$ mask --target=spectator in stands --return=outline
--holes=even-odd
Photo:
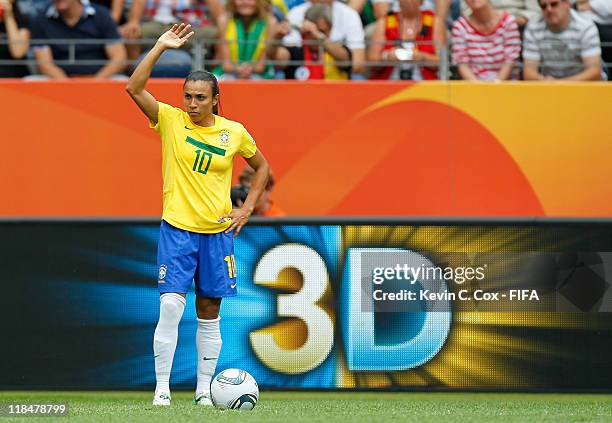
[[[596,26],[591,20],[571,9],[568,0],[540,0],[540,6],[543,12],[543,16],[536,20],[530,21],[525,30],[523,55],[524,61],[524,80],[543,80],[564,79],[578,81],[601,80],[601,53],[600,42]]]
[[[431,10],[434,14],[434,31],[433,35],[434,43],[438,48],[447,44],[447,40],[446,31],[447,33],[446,21],[449,16],[451,9],[456,8],[452,5],[460,0],[423,0],[420,10]],[[396,13],[400,11],[399,0],[370,0],[373,5],[373,12],[377,20],[384,18],[391,13]],[[362,0],[349,0],[349,6],[356,3]]]
[[[176,23],[183,22],[190,25],[195,34],[192,38],[198,41],[204,41],[207,48],[212,48],[217,40],[218,32],[217,24],[224,12],[222,4],[219,0],[132,0],[139,2],[146,2],[144,9],[144,21],[141,25],[142,39],[156,39],[171,28]],[[191,48],[186,46],[187,49]]]
[[[53,0],[53,4],[49,8],[44,16],[37,18],[32,24],[32,38],[37,39],[73,39],[77,40],[85,38],[111,40],[104,44],[76,44],[75,51],[75,60],[80,61],[107,61],[106,64],[55,64],[53,60],[64,61],[70,59],[70,46],[65,44],[36,44],[34,53],[39,71],[43,76],[54,79],[59,79],[71,76],[92,76],[96,78],[108,78],[115,77],[125,69],[126,52],[124,46],[120,41],[117,26],[106,9],[97,5],[83,4],[78,0]]]
[[[311,6],[305,13],[300,32],[302,38],[300,46],[281,47],[272,55],[278,62],[303,62],[303,64],[290,63],[285,69],[285,77],[289,79],[310,80],[318,79],[333,80],[346,80],[350,78],[351,68],[351,50],[340,42],[333,42],[330,38],[333,28],[332,7],[326,4],[320,3]],[[281,37],[285,32],[279,31]]]
[[[250,189],[254,172],[254,171],[251,167],[247,165],[240,174],[239,179],[237,185],[232,186],[231,193],[231,199],[233,207],[238,208],[242,207]]]
[[[27,18],[22,14],[18,5],[14,3],[14,0],[0,0],[0,41],[7,41],[8,43],[0,43],[0,60],[14,60],[24,59],[28,51],[29,47],[30,32],[27,28],[28,24]],[[23,65],[10,64],[12,65],[0,65],[0,77],[11,77],[16,78],[25,76],[29,73],[27,67]]]
[[[331,31],[328,38],[330,42],[344,45],[350,49],[352,64],[352,72],[357,73],[362,73],[365,69],[365,49],[364,32],[359,15],[356,11],[338,0],[315,0],[306,2],[289,10],[287,17],[289,23],[292,29],[283,39],[283,44],[287,47],[302,47],[302,34],[300,33],[306,12],[313,4],[318,3],[326,4],[331,7],[332,13],[332,20]]]
[[[258,200],[254,208],[253,215],[273,217],[285,216],[287,214],[270,198],[275,183],[272,173],[270,175],[264,191]],[[254,171],[250,166],[246,166],[241,173],[239,179],[239,183],[233,186],[231,191],[232,207],[237,208],[242,207],[245,200],[251,187],[252,179],[254,175]]]
[[[269,177],[264,191],[256,203],[253,211],[253,215],[263,216],[268,217],[279,217],[286,216],[286,214],[271,198],[271,194],[275,183],[272,173]]]
[[[608,75],[608,80],[612,74],[612,0],[577,0],[576,5],[577,10],[582,14],[592,19],[595,23],[598,29],[600,40],[602,44],[602,60],[607,63]]]
[[[537,0],[491,0],[492,6],[496,9],[509,12],[514,17],[517,24],[521,30],[524,28],[529,20],[537,19],[541,14],[540,8]],[[461,0],[461,11],[463,15],[469,15],[471,11],[466,0]]]
[[[381,61],[397,63],[397,66],[387,66],[373,70],[370,79],[437,80],[437,65],[439,61],[433,39],[434,14],[430,11],[420,11],[422,0],[399,0],[400,6],[400,12],[388,16],[384,19],[378,19],[368,50],[368,61]],[[420,66],[424,62],[429,66]]]
[[[516,22],[512,15],[506,11],[499,11],[492,6],[489,0],[467,0],[472,12],[470,16],[461,16],[454,24],[452,30],[452,60],[457,66],[460,77],[465,80],[505,80],[518,78],[518,72],[515,66],[515,61],[519,58],[521,47],[520,36]]]
[[[222,64],[213,72],[222,79],[269,79],[275,76],[273,68],[267,64],[266,46],[277,22],[270,12],[271,7],[268,0],[228,0],[227,7],[228,14],[219,20],[219,39],[217,47]]]

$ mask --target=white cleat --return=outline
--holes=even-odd
[[[171,397],[169,392],[161,392],[157,393],[157,391],[154,396],[152,404],[155,406],[170,406],[171,404]]]
[[[209,394],[201,393],[203,394],[196,394],[194,398],[194,404],[199,406],[212,407],[213,405],[211,398]]]

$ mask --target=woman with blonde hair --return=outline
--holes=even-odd
[[[227,14],[219,22],[219,34],[218,50],[221,63],[213,72],[222,79],[260,79],[273,77],[273,70],[266,62],[266,44],[270,36],[271,29],[275,24],[275,20],[270,12],[271,6],[268,0],[228,0],[227,7]]]

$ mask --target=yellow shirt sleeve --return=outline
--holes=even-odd
[[[241,141],[238,150],[238,154],[245,158],[250,158],[254,156],[257,151],[255,140],[253,138],[246,129],[247,128],[242,127]]]
[[[158,102],[158,108],[159,106],[158,115],[158,119],[157,123],[149,122],[149,128],[153,129],[155,132],[160,134],[164,132],[164,129],[170,121],[180,115],[181,110],[162,102]]]

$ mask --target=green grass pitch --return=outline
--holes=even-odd
[[[347,392],[263,392],[255,409],[251,412],[227,411],[192,406],[192,394],[185,392],[174,392],[172,406],[162,408],[151,406],[152,393],[146,392],[0,392],[0,404],[64,402],[69,404],[69,418],[0,418],[0,423],[5,421],[32,422],[68,421],[99,422],[117,421],[122,422],[236,422],[296,423],[305,422],[361,422],[365,423],[388,422],[449,422],[454,421],[463,423],[482,422],[612,422],[612,394],[481,393]]]

